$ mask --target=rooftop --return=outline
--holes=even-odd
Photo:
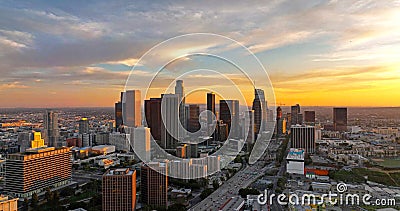
[[[290,160],[303,160],[304,162],[304,149],[302,149],[290,148],[288,155],[287,154],[287,159]]]

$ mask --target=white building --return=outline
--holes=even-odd
[[[114,133],[110,133],[109,140],[110,144],[115,146],[115,149],[119,151],[124,151],[129,152],[131,148],[131,143],[130,134],[121,133],[117,132],[112,132]]]
[[[287,173],[291,174],[295,174],[304,175],[304,149],[299,149],[291,148],[288,154],[286,159],[287,167]]]
[[[161,127],[161,143],[163,148],[168,149],[176,149],[174,148],[178,145],[179,129],[179,113],[178,115],[179,107],[179,96],[175,94],[163,94],[162,96],[161,111],[162,120]]]
[[[146,127],[139,127],[134,129],[133,136],[133,146],[135,150],[136,153],[142,161],[146,162],[150,162],[151,158],[151,144],[150,139],[151,137],[150,128]]]
[[[136,127],[141,125],[142,124],[141,105],[141,94],[140,90],[127,90],[127,91],[123,93],[122,100],[122,108],[124,126],[125,125],[129,127]]]

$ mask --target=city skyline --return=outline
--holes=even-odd
[[[396,91],[400,80],[398,72],[400,65],[397,59],[399,55],[400,17],[398,11],[400,5],[398,1],[378,2],[361,2],[309,1],[302,3],[294,3],[287,1],[241,3],[235,4],[217,3],[209,4],[160,2],[154,5],[139,1],[134,4],[101,2],[94,4],[75,2],[78,9],[72,9],[68,3],[58,3],[40,2],[36,3],[3,1],[0,5],[0,48],[2,53],[0,57],[0,99],[7,99],[1,103],[0,107],[110,107],[118,100],[131,68],[146,51],[158,43],[175,36],[189,33],[206,32],[219,34],[236,40],[253,51],[267,70],[275,91],[276,102],[291,105],[298,103],[304,106],[381,106],[385,107],[400,106],[400,93]],[[183,52],[189,52],[216,47],[194,44],[190,46],[178,46],[165,53],[179,55]],[[147,64],[139,64],[139,69],[131,73],[137,77],[148,77],[152,71]],[[192,81],[209,80],[204,74],[185,81],[185,88],[198,85]],[[194,97],[186,99],[188,104],[205,102],[205,97]],[[225,54],[231,54],[236,49],[222,48]],[[141,20],[134,23],[126,21],[136,19]],[[195,27],[191,24],[194,20],[199,24]]]

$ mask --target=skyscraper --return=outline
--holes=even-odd
[[[315,151],[315,142],[316,130],[314,126],[310,126],[292,125],[291,128],[291,138],[292,148],[302,148],[306,150],[306,153],[314,153]]]
[[[281,121],[282,117],[282,108],[278,106],[277,108],[276,125],[276,131],[275,129],[276,137],[277,141],[278,141],[280,136],[282,133],[283,122]]]
[[[128,168],[121,168],[113,170],[109,170],[103,175],[102,180],[102,207],[103,211],[112,211],[116,210],[123,211],[134,211],[136,206],[136,171],[132,170]]]
[[[207,93],[207,110],[210,111],[216,116],[215,105],[215,93],[211,92],[209,93]],[[208,115],[207,118],[207,124],[212,124],[215,119],[213,119],[212,115]]]
[[[141,125],[142,124],[141,111],[141,94],[140,90],[127,90],[127,91],[123,93],[122,100],[122,107],[123,121],[124,125],[128,126],[129,127],[136,127]]]
[[[192,132],[192,133],[197,131],[200,130],[200,125],[199,118],[200,112],[199,105],[195,104],[191,104],[190,106],[189,104],[189,118],[188,127],[188,131]]]
[[[261,89],[255,89],[255,97],[253,101],[252,110],[254,110],[254,134],[255,138],[257,138],[257,137],[260,132],[260,131],[264,131],[266,126],[267,111],[267,107],[265,99],[264,91]]]
[[[44,131],[45,141],[46,145],[54,147],[59,147],[58,144],[60,137],[59,129],[58,124],[58,114],[52,111],[48,110],[47,109],[44,115],[44,123],[43,121],[44,127]]]
[[[161,126],[162,122],[161,111],[161,105],[162,99],[160,98],[150,98],[149,100],[145,100],[145,114],[147,126],[148,128],[149,126],[152,137],[157,141],[161,141]]]
[[[238,137],[239,133],[238,129],[239,119],[239,101],[237,100],[220,100],[220,120],[221,120],[228,125],[228,129],[230,137]]]
[[[150,162],[145,165],[141,165],[141,199],[142,203],[150,206],[159,207],[168,207],[168,201],[167,199],[168,195],[168,168],[167,163]]]
[[[295,125],[300,124],[301,126],[302,122],[302,116],[300,106],[301,105],[297,104],[293,106],[291,106],[291,125]]]
[[[122,102],[120,101],[116,103],[115,104],[115,112],[114,110],[115,118],[115,126],[116,130],[114,131],[118,131],[118,128],[122,125],[123,125],[122,107]]]
[[[347,108],[333,108],[333,114],[334,130],[337,131],[347,131]]]
[[[183,80],[177,80],[176,83],[175,90],[175,94],[178,95],[179,105],[179,120],[183,127],[187,129],[187,120],[185,116],[185,96],[184,91]],[[183,130],[179,131],[179,137],[184,137],[184,131]]]
[[[134,147],[137,154],[143,162],[150,162],[151,158],[151,142],[150,135],[151,137],[150,128],[146,127],[136,127],[138,128],[134,128],[133,137],[134,135],[133,142],[133,147]]]
[[[175,94],[163,94],[162,97],[161,110],[162,120],[163,120],[161,124],[161,146],[165,149],[174,149],[178,146],[179,132],[178,126],[179,122],[179,116],[178,112],[179,108],[179,96]]]
[[[249,110],[244,112],[244,116],[242,124],[242,129],[243,139],[247,141],[245,142],[248,144],[253,144],[255,140],[254,133],[254,110]],[[246,135],[246,131],[247,129],[247,133]]]
[[[304,111],[304,122],[307,123],[315,123],[315,111]]]
[[[82,118],[78,121],[79,127],[79,134],[88,134],[89,132],[89,122],[87,118]]]

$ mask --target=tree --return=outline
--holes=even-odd
[[[52,200],[53,194],[51,191],[52,190],[48,187],[47,189],[46,187],[45,199],[48,201],[46,202],[50,202]]]
[[[214,180],[212,184],[215,191],[216,190],[219,188],[219,184],[217,180]]]
[[[28,198],[25,197],[24,199],[23,208],[24,211],[28,211],[29,207],[29,202]]]
[[[35,210],[37,210],[39,199],[36,193],[35,192],[32,196],[31,203],[32,208]]]
[[[203,199],[207,198],[207,196],[208,196],[214,191],[211,189],[206,189],[200,194],[200,198]]]

